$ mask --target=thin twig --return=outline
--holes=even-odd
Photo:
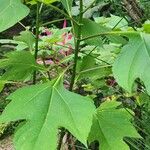
[[[42,24],[42,26],[46,26],[54,23],[60,22],[65,20],[69,20],[65,18],[61,18],[63,19],[59,19],[47,22]]]
[[[104,35],[120,35],[123,34],[121,35],[130,34],[132,33],[133,34],[137,34],[140,32],[130,31],[119,31],[113,32],[115,31],[111,31],[109,32],[105,32],[93,35],[89,36],[86,37],[81,39],[81,41],[83,41],[97,37]]]

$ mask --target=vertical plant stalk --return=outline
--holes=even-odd
[[[40,12],[40,2],[37,2],[37,6],[36,15],[36,36],[35,47],[35,51],[34,56],[35,60],[37,60],[38,54],[39,38],[39,29],[40,25],[39,27],[40,16],[39,18]],[[33,76],[33,84],[36,84],[36,71],[34,71]]]
[[[80,8],[79,21],[78,23],[72,19],[71,15],[70,17],[69,17],[71,21],[72,26],[75,38],[74,41],[75,45],[74,54],[74,60],[73,71],[70,84],[69,90],[72,91],[73,89],[74,84],[76,75],[77,64],[78,60],[78,54],[80,49],[81,35],[82,26],[80,25],[82,25],[83,13],[83,0],[80,0]],[[58,145],[57,150],[60,150],[61,149],[63,137],[65,136],[65,133],[67,136],[67,140],[70,144],[70,140],[73,140],[70,134],[71,133],[66,133],[66,130],[64,129],[61,130],[61,131]],[[77,27],[77,31],[75,35],[75,26],[74,28],[75,24]]]
[[[72,75],[69,89],[71,92],[73,89],[73,87],[75,82],[77,67],[78,60],[78,56],[80,48],[81,36],[82,27],[83,13],[83,0],[80,0],[80,7],[79,11],[80,9],[79,20],[79,25],[77,25],[77,30],[75,31],[74,23],[72,21],[73,28],[75,39],[74,38],[75,45],[74,58],[74,62]],[[75,142],[72,135],[69,133],[68,132],[67,139],[67,143],[69,147],[67,148],[70,150],[75,150]]]
[[[76,37],[74,38],[76,38],[75,41],[75,45],[74,60],[73,71],[70,84],[69,90],[72,91],[73,89],[74,84],[76,75],[77,64],[78,60],[78,54],[80,49],[81,35],[82,26],[83,12],[83,0],[80,0],[80,8],[79,21],[79,25],[77,27]]]

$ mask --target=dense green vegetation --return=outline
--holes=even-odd
[[[142,0],[71,0],[0,0],[0,86],[0,140],[5,139],[8,135],[13,135],[13,145],[16,150],[82,150],[86,149],[95,150],[150,150],[150,110],[150,51],[150,2]]]

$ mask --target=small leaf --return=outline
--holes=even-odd
[[[71,14],[71,12],[73,0],[60,0],[62,4],[68,13],[70,16]]]
[[[84,56],[82,62],[80,71],[81,69],[81,71],[91,68],[96,65],[96,63],[95,58],[90,55],[86,54],[88,55]]]
[[[150,33],[150,21],[149,20],[147,21],[142,25],[143,27],[143,31],[147,33]]]
[[[0,43],[5,44],[12,45],[10,44],[14,45],[18,45],[14,48],[18,51],[20,51],[28,48],[28,45],[26,43],[19,41],[17,41],[9,39],[0,39]]]
[[[47,150],[51,149],[52,150],[56,150],[58,138],[58,134],[59,132],[58,128],[62,127],[66,128],[70,132],[81,142],[86,145],[86,141],[92,124],[92,119],[95,112],[95,107],[93,103],[89,98],[81,96],[77,94],[70,92],[64,88],[62,80],[59,77],[58,79],[44,84],[37,85],[21,88],[12,94],[7,98],[12,100],[8,105],[3,113],[0,118],[0,122],[8,122],[22,119],[26,119],[26,123],[17,130],[14,140],[16,150]]]
[[[99,77],[99,79],[106,76],[111,74],[111,68],[107,66],[103,66],[99,65],[96,64],[95,58],[91,57],[93,56],[88,55],[84,57],[83,58],[81,65],[79,67],[78,76],[78,80],[83,79],[81,78],[85,78],[98,79]]]
[[[97,110],[97,112],[94,117],[90,135],[89,136],[89,142],[92,142],[98,139],[99,145],[100,143],[99,150],[115,150],[119,148],[119,150],[129,150],[129,148],[125,142],[123,140],[124,137],[140,137],[135,129],[131,123],[130,120],[132,117],[127,110],[123,109],[118,109],[116,108],[120,103],[113,100],[114,101],[107,101],[101,104],[101,105]]]
[[[33,34],[29,31],[25,30],[27,31],[22,31],[19,36],[15,36],[14,39],[16,41],[24,42],[26,45],[27,43],[27,45],[31,51],[33,48],[33,46],[35,42],[35,38]]]
[[[14,25],[25,17],[29,14],[29,10],[26,6],[22,4],[20,0],[0,0],[0,32],[1,32],[9,28]]]
[[[82,35],[82,38],[85,38],[93,35],[97,35],[102,33],[110,31],[111,30],[107,30],[109,29],[105,27],[100,25],[101,24],[98,24],[95,22],[88,19],[83,19],[82,24],[83,24],[82,27],[82,33],[81,31]],[[86,40],[85,42],[90,45],[101,46],[102,44],[102,39],[99,35],[98,37],[96,37]]]
[[[128,22],[122,17],[116,16],[111,14],[111,16],[109,17],[97,17],[93,19],[98,23],[100,23],[106,26],[107,27],[111,28],[112,30],[114,28],[118,30],[127,30],[128,28]]]
[[[129,38],[129,40],[128,44],[123,47],[121,53],[116,60],[113,66],[113,72],[116,79],[119,84],[125,89],[130,92],[132,91],[133,84],[136,79],[139,78],[143,81],[146,87],[149,94],[150,94],[150,82],[149,78],[150,70],[150,41],[150,35],[148,34],[140,33],[142,34],[136,33],[130,33],[125,35]]]
[[[25,51],[20,51],[18,52],[13,52],[6,55],[7,58],[3,59],[0,60],[0,68],[5,68],[6,70],[6,71],[1,78],[3,80],[23,80],[25,79],[30,75],[36,70],[43,70],[44,68],[36,63],[36,62],[33,55],[29,52]]]

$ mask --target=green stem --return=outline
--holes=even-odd
[[[35,50],[34,57],[36,61],[38,56],[38,51],[39,37],[39,19],[40,21],[39,16],[40,4],[41,3],[37,2],[37,6],[36,15],[36,37],[35,46]],[[33,84],[36,84],[36,71],[34,71],[33,76]]]
[[[75,48],[74,59],[74,63],[72,76],[70,85],[69,90],[72,91],[73,89],[74,84],[76,75],[76,71],[78,59],[78,54],[80,49],[81,35],[82,25],[81,27],[83,16],[83,12],[82,14],[83,10],[83,0],[80,0],[80,9],[79,20],[79,24],[81,25],[77,26],[77,34],[76,32],[77,37],[76,35],[77,39],[75,41]]]
[[[73,90],[73,86],[75,81],[76,74],[76,70],[78,58],[78,55],[80,48],[81,32],[81,26],[83,15],[83,0],[80,0],[80,12],[79,19],[79,23],[78,23],[75,21],[74,20],[70,15],[69,18],[67,14],[67,16],[71,21],[71,22],[73,29],[73,34],[76,34],[75,33],[75,29],[74,31],[75,27],[74,27],[76,24],[77,28],[77,34],[76,32],[77,37],[74,35],[75,36],[74,42],[75,44],[75,49],[74,58],[73,73],[71,79],[71,81],[69,89],[71,91]],[[57,149],[60,150],[61,148],[61,146],[62,140],[66,132],[66,130],[64,129],[62,129],[60,135],[59,143]],[[67,136],[70,137],[70,134]]]
[[[129,31],[111,31],[109,32],[105,32],[93,35],[85,37],[85,38],[80,39],[80,41],[83,41],[94,38],[104,35],[121,35],[134,34],[138,34],[141,32]]]
[[[69,20],[65,18],[61,18],[63,19],[59,19],[48,22],[42,24],[42,26],[46,26],[54,23],[60,22],[66,20],[64,19]]]

